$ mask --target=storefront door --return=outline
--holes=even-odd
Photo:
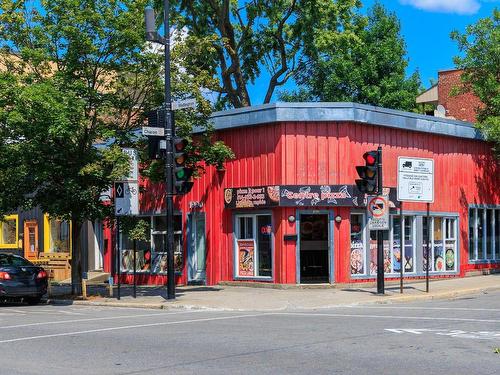
[[[24,223],[24,245],[23,243],[24,251],[24,256],[28,259],[34,259],[38,258],[38,222],[35,220],[25,220]]]
[[[299,259],[300,264],[299,273],[299,277],[300,283],[328,283],[330,280],[330,257],[329,253],[330,245],[329,217],[328,213],[301,213],[299,223],[300,242],[299,247]]]
[[[188,281],[191,283],[204,283],[206,276],[206,248],[205,225],[205,213],[193,213],[188,216],[189,233],[188,256]]]

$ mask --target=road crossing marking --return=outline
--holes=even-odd
[[[52,334],[35,336],[17,338],[4,340],[0,340],[0,344],[4,343],[8,343],[41,339],[53,338],[54,337],[71,336],[94,333],[114,331],[130,329],[153,327],[173,325],[191,323],[213,321],[235,319],[269,315],[265,313],[261,313],[259,314],[249,314],[232,316],[207,318],[193,319],[170,322],[161,322],[145,324],[113,327],[79,331]]]
[[[0,326],[0,330],[37,326],[64,324],[87,322],[97,321],[114,320],[121,319],[149,317],[174,315],[192,313],[205,312],[201,310],[192,310],[190,311],[185,311],[179,312],[146,314],[128,315],[124,315],[107,317],[87,318],[67,320],[52,321],[44,322],[40,322],[21,324],[5,326]]]
[[[458,330],[436,329],[423,329],[406,328],[402,329],[384,329],[386,331],[398,334],[409,333],[417,335],[421,335],[427,333],[443,336],[453,337],[460,338],[477,339],[488,340],[496,339],[500,340],[500,331],[468,331]]]

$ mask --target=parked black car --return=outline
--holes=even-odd
[[[26,259],[20,256],[11,254],[0,254],[0,300],[8,300],[21,299],[30,304],[35,304],[39,303],[42,297],[47,291],[48,276],[46,271],[41,267],[34,265]]]

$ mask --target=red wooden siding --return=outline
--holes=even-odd
[[[203,203],[202,211],[206,213],[207,257],[207,284],[233,279],[233,211],[224,209],[223,188],[281,184],[353,184],[357,176],[354,166],[363,164],[362,154],[366,151],[383,146],[384,186],[395,187],[397,182],[397,156],[427,157],[435,159],[435,200],[430,207],[431,212],[459,213],[460,217],[460,273],[479,266],[468,265],[468,219],[467,210],[469,204],[500,204],[500,170],[491,153],[490,145],[484,142],[350,122],[283,122],[218,131],[218,137],[231,147],[237,157],[225,164],[225,171],[217,171],[213,168],[207,168],[206,174],[195,182],[193,189],[187,196],[176,200],[177,208],[182,211],[185,229],[189,203],[193,201]],[[296,208],[275,208],[273,212],[274,238],[274,283],[296,283],[296,243],[283,241],[284,234],[296,234],[296,223],[290,224],[287,219],[289,215],[296,215]],[[333,211],[342,217],[342,222],[334,225],[334,242],[335,282],[349,282],[350,208],[338,208]],[[158,211],[163,207],[162,186],[152,186],[146,181],[142,183],[149,190],[141,196],[141,209],[149,212]],[[426,212],[426,204],[404,203],[405,210]],[[187,265],[185,260],[185,269],[179,282],[186,283]]]

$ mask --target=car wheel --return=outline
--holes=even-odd
[[[30,305],[35,305],[39,304],[41,300],[41,296],[37,296],[39,297],[27,297],[24,299],[27,304]]]

